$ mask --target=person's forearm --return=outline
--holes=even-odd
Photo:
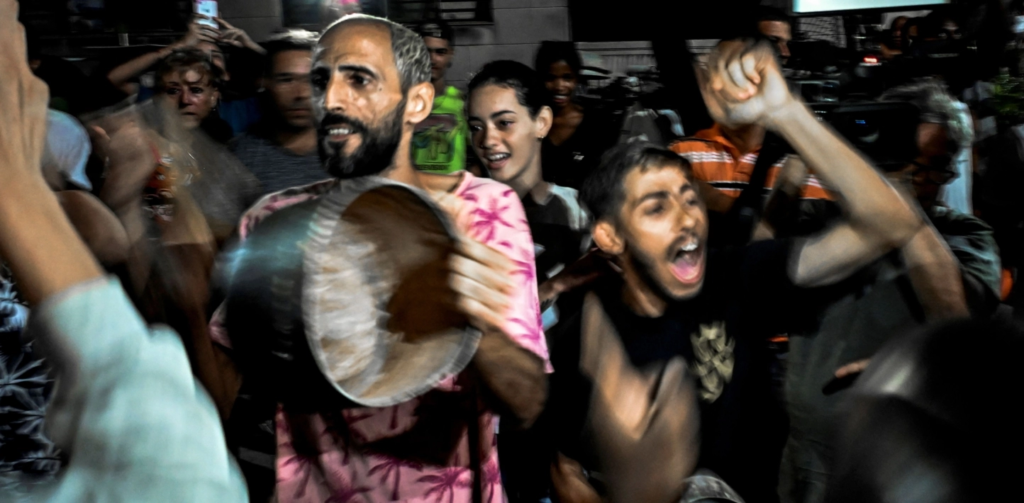
[[[959,263],[943,240],[931,225],[926,225],[901,249],[910,280],[928,321],[935,321],[969,316]]]
[[[247,39],[242,46],[257,54],[261,56],[266,56],[267,52],[264,48],[250,39]]]
[[[27,302],[36,304],[77,284],[102,276],[102,270],[81,240],[63,212],[55,196],[41,176],[29,176],[28,172],[20,168],[5,170],[5,178],[0,189],[0,255],[8,264],[18,283],[18,287]]]
[[[108,73],[107,78],[114,86],[120,88],[143,73],[155,64],[161,59],[165,57],[173,50],[171,46],[161,50],[141,55],[115,68]]]
[[[735,202],[735,198],[729,196],[702,180],[697,180],[698,189],[708,211],[719,213],[728,213]]]
[[[543,408],[547,392],[547,382],[543,363],[541,359],[516,343],[505,334],[497,331],[485,331],[480,341],[479,347],[473,359],[473,363],[491,394],[499,403],[498,412],[512,412],[523,427],[528,427],[536,420]]]
[[[890,246],[901,246],[914,236],[922,224],[920,217],[903,199],[875,170],[866,160],[835,133],[821,123],[803,103],[794,100],[768,119],[768,127],[784,138],[814,171],[831,189],[840,194],[840,203],[847,212],[850,225],[860,231],[865,238],[876,240]]]

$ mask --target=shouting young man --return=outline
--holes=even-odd
[[[713,52],[702,91],[715,122],[735,127],[753,123],[778,133],[841,197],[847,218],[824,233],[799,241],[763,241],[740,247],[714,250],[708,248],[708,215],[687,162],[671,151],[636,142],[611,152],[584,185],[582,198],[594,215],[593,240],[602,250],[614,256],[621,273],[560,299],[562,320],[548,335],[552,350],[551,398],[542,423],[553,436],[553,446],[589,470],[610,470],[603,444],[579,436],[595,403],[608,395],[587,371],[587,354],[605,350],[587,347],[585,333],[589,318],[583,306],[598,305],[619,338],[631,364],[640,369],[658,365],[680,356],[686,360],[700,398],[700,456],[696,466],[714,471],[748,501],[777,501],[778,466],[785,429],[781,408],[772,394],[766,338],[814,316],[814,299],[805,288],[833,284],[912,237],[922,224],[920,217],[865,160],[825,126],[788,89],[769,45],[725,41]],[[624,415],[642,409],[651,398],[640,394],[632,403],[616,405]],[[680,493],[687,473],[674,473]],[[605,465],[592,464],[595,454]]]

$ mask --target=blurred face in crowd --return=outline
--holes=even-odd
[[[274,55],[267,88],[285,125],[294,130],[307,130],[314,127],[314,122],[311,101],[311,88],[309,76],[312,63],[312,55],[310,51],[298,50],[281,51]]]
[[[777,53],[779,55],[780,63],[785,64],[791,55],[787,44],[792,41],[792,33],[790,24],[783,21],[761,21],[758,25],[759,32],[770,40],[774,46]]]
[[[614,220],[600,220],[594,234],[595,241],[606,252],[621,256],[624,270],[631,270],[655,292],[667,300],[681,300],[694,297],[701,289],[704,278],[708,222],[705,208],[693,184],[681,166],[673,163],[634,168],[623,180],[623,202]]]
[[[313,55],[312,86],[313,109],[318,127],[318,149],[332,176],[344,178],[378,173],[391,165],[402,137],[404,111],[406,102],[391,45],[390,32],[386,27],[368,23],[349,22],[338,26],[322,37]]]
[[[934,206],[938,200],[942,186],[956,178],[958,174],[953,163],[953,157],[955,148],[950,141],[946,127],[940,124],[924,123],[918,126],[918,156],[907,169],[911,176],[912,185],[919,203],[927,210]]]
[[[204,41],[197,44],[196,48],[204,52],[209,55],[214,65],[218,67],[225,72],[225,80],[228,80],[225,55],[218,45],[213,43]]]
[[[890,36],[895,47],[901,47],[903,43],[903,30],[908,18],[903,16],[900,16],[893,20],[890,30]]]
[[[536,117],[532,117],[528,108],[520,103],[515,90],[509,87],[489,84],[473,90],[469,98],[468,109],[468,123],[472,138],[472,145],[478,157],[489,170],[492,178],[506,184],[518,179],[529,169],[540,170],[541,140],[547,135],[552,123],[552,110],[546,106],[539,110]]]
[[[157,102],[167,111],[179,116],[183,126],[187,129],[197,128],[205,118],[209,116],[216,106],[219,99],[219,92],[211,82],[208,74],[202,66],[197,66],[181,68],[160,76],[160,87],[161,91],[157,96]]]
[[[447,71],[451,66],[454,53],[454,50],[448,41],[442,38],[426,36],[423,39],[428,49],[431,59],[431,80],[434,82],[444,79]]]
[[[565,61],[559,61],[550,65],[545,77],[545,86],[549,94],[553,107],[558,108],[563,107],[570,103],[578,82],[578,76]]]
[[[947,19],[943,21],[943,23],[939,34],[939,38],[952,40],[961,38],[961,33],[958,25],[953,19]]]

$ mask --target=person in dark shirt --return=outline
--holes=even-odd
[[[313,48],[316,42],[316,34],[302,30],[293,30],[275,36],[263,44],[267,54],[264,84],[266,90],[264,106],[268,109],[262,120],[232,142],[229,149],[262,184],[263,194],[271,193],[320,181],[328,177],[318,156],[316,132],[313,120],[309,76]]]
[[[553,111],[553,120],[550,130],[543,143],[542,154],[545,180],[560,185],[578,189],[586,176],[596,167],[601,155],[615,140],[619,128],[608,121],[604,120],[596,110],[586,109],[574,99],[582,64],[580,58],[572,42],[558,42],[546,41],[541,46],[536,55],[534,68],[543,81],[548,95],[547,103]]]
[[[748,501],[775,501],[785,418],[772,393],[766,338],[814,321],[815,305],[828,299],[827,291],[807,289],[832,285],[911,238],[923,224],[913,209],[861,156],[814,118],[814,114],[789,92],[769,45],[727,40],[712,52],[702,90],[715,122],[728,124],[759,123],[780,135],[842,196],[845,219],[821,234],[802,240],[768,240],[733,248],[709,251],[707,213],[685,161],[669,151],[641,142],[619,147],[608,154],[583,187],[583,199],[595,218],[592,231],[595,244],[613,256],[621,273],[559,299],[561,321],[547,333],[555,373],[551,375],[549,405],[538,427],[560,453],[593,471],[593,452],[602,450],[602,444],[583,442],[581,436],[596,389],[581,368],[579,355],[587,350],[580,343],[580,299],[599,303],[620,339],[633,366],[640,368],[661,365],[671,357],[685,357],[700,397],[701,443],[698,466],[714,471]],[[680,492],[688,472],[678,474]]]
[[[820,325],[810,332],[790,333],[785,390],[790,429],[783,459],[780,494],[785,503],[819,503],[825,501],[829,478],[835,466],[835,451],[840,439],[837,425],[842,423],[849,392],[823,394],[823,390],[834,378],[855,374],[882,345],[926,324],[971,316],[984,318],[992,314],[999,301],[1001,274],[999,254],[991,228],[976,217],[942,206],[940,196],[943,187],[958,176],[953,163],[959,150],[970,147],[969,124],[962,118],[953,99],[941,85],[927,81],[894,88],[887,93],[891,98],[914,103],[919,109],[916,158],[889,175],[895,185],[905,190],[929,221],[908,244],[879,260],[848,281],[843,295],[824,312]],[[792,186],[776,189],[796,193]],[[781,176],[784,181],[795,177]]]

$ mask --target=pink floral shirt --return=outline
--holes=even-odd
[[[499,503],[504,500],[498,463],[495,432],[496,417],[481,408],[467,388],[474,386],[463,374],[448,378],[429,393],[393,407],[346,409],[333,414],[298,415],[279,408],[277,414],[277,497],[280,502],[340,503],[349,502],[471,502],[473,482],[468,427],[474,417],[479,424],[483,502]],[[460,203],[454,221],[461,232],[508,255],[519,267],[516,274],[520,282],[503,329],[513,340],[543,359],[550,370],[545,339],[542,331],[535,277],[533,243],[520,201],[510,187],[463,172],[463,179],[453,192]],[[331,188],[333,180],[287,190],[266,196],[242,217],[240,236],[244,239],[259,221],[276,210],[319,196]],[[215,317],[212,337],[226,347],[230,343]]]

